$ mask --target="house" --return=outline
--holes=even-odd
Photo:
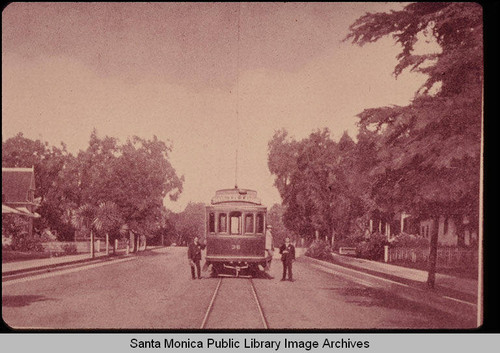
[[[477,243],[478,239],[477,231],[470,223],[469,217],[458,215],[451,217],[440,216],[437,222],[431,219],[421,219],[404,212],[399,212],[392,215],[386,215],[376,211],[372,213],[369,225],[369,230],[370,234],[375,231],[386,235],[388,240],[392,239],[396,235],[400,233],[404,233],[422,236],[429,240],[433,230],[438,226],[438,244],[441,246],[455,246],[464,247],[472,246]]]
[[[470,226],[470,222],[467,216],[448,217],[440,216],[437,222],[429,219],[420,221],[420,225],[419,234],[430,240],[430,235],[434,227],[438,226],[438,244],[448,246],[470,246],[477,244],[478,238],[477,230]]]
[[[35,187],[35,182],[34,167],[30,168],[2,168],[2,214],[16,214],[22,216],[29,217],[29,235],[32,235],[33,224],[32,219],[40,217],[34,210],[38,206],[34,199]]]

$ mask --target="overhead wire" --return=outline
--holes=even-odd
[[[240,23],[241,3],[238,3],[237,14],[237,52],[236,75],[236,131],[237,129],[236,138],[235,165],[235,188],[238,188],[238,157],[240,138],[240,133],[239,110],[239,82],[240,60]]]

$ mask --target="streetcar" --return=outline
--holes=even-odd
[[[265,250],[265,239],[267,208],[261,204],[256,191],[247,189],[236,188],[217,190],[210,205],[206,206],[206,233],[206,266],[211,266],[212,276],[222,276],[247,277],[264,270],[271,258]]]

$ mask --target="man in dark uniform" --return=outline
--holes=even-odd
[[[192,279],[196,279],[196,272],[197,274],[198,279],[201,279],[201,269],[200,265],[201,257],[201,252],[205,247],[205,245],[199,243],[198,238],[198,237],[193,238],[193,242],[189,244],[188,251],[188,258],[190,263],[191,269]],[[195,272],[195,268],[196,266],[196,270]]]
[[[292,263],[295,259],[295,250],[294,246],[290,243],[290,238],[287,237],[285,240],[285,244],[283,244],[280,248],[280,254],[282,255],[283,269],[283,275],[281,281],[285,281],[287,272],[288,272],[288,280],[293,282]]]

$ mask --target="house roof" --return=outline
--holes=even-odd
[[[32,202],[32,200],[28,200],[28,195],[30,190],[35,190],[34,168],[2,168],[2,203],[21,203]]]

